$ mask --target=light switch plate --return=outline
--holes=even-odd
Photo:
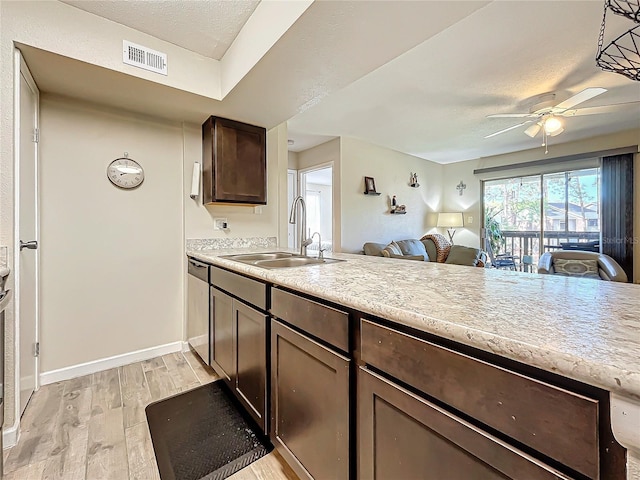
[[[473,224],[473,216],[468,216],[467,221],[468,224]]]

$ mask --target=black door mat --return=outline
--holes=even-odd
[[[148,405],[146,409],[146,414],[161,480],[213,480],[224,479],[268,453],[273,449],[272,445],[267,441],[253,421],[244,411],[222,380],[215,382]]]

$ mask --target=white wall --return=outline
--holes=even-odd
[[[298,154],[295,152],[289,151],[288,154],[288,168],[293,170],[297,170],[298,168]]]
[[[41,102],[41,324],[41,373],[111,356],[182,340],[183,294],[182,167],[182,128],[177,125],[58,97],[43,95]],[[145,182],[136,190],[121,190],[110,183],[106,175],[107,165],[114,159],[123,156],[125,151],[145,168]]]
[[[436,225],[435,212],[439,211],[442,191],[443,169],[442,165],[358,140],[351,138],[341,137],[342,217],[342,250],[348,252],[360,252],[365,242],[386,243],[390,241],[411,238],[419,238]],[[364,195],[364,176],[374,177],[377,191],[381,193],[380,197]],[[406,205],[407,214],[401,215],[389,214],[392,195],[396,195],[398,204]],[[415,189],[409,186],[411,173],[417,173],[420,187]]]

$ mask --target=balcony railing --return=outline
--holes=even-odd
[[[530,257],[532,268],[534,272],[540,256],[540,231],[503,231],[504,245],[500,253],[508,252],[522,260],[526,256]],[[545,231],[543,236],[542,253],[555,250],[562,248],[560,243],[573,242],[588,242],[600,240],[600,232],[594,231],[585,232],[565,231]]]

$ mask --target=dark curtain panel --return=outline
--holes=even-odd
[[[601,179],[602,196],[601,205],[602,253],[607,254],[617,261],[627,274],[629,281],[633,282],[633,192],[634,188],[633,181],[633,154],[624,154],[602,158]]]

